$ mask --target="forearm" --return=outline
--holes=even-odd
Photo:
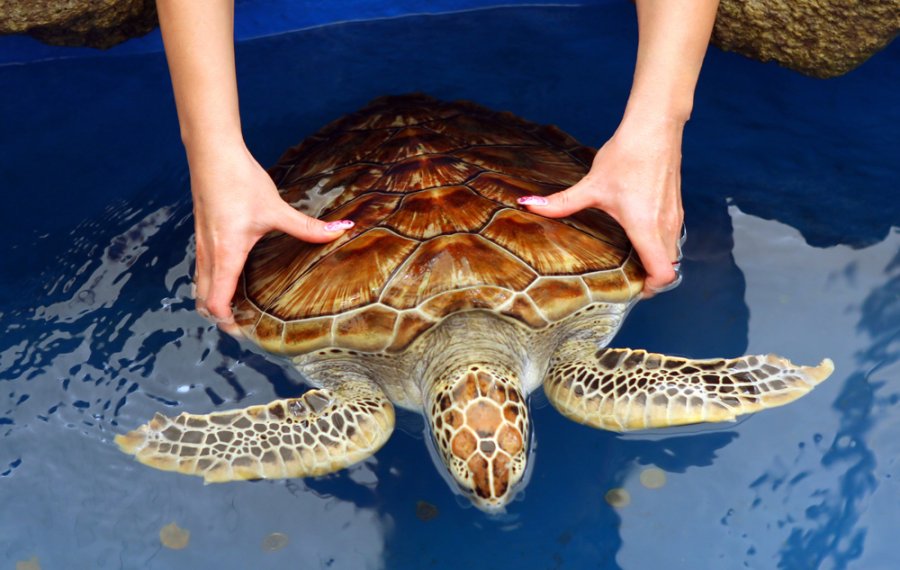
[[[695,88],[714,22],[719,0],[636,0],[639,28],[639,45],[633,83],[623,122],[635,119],[642,121],[654,118],[680,127],[688,120],[692,109]]]
[[[283,200],[272,180],[246,149],[241,131],[234,57],[234,0],[156,0],[174,90],[182,138],[188,155],[194,204],[196,247],[195,283],[198,312],[211,317],[227,331],[236,332],[231,305],[240,275],[250,250],[261,237],[271,231],[279,231],[304,241],[322,243],[333,240],[354,224],[348,220],[330,224],[308,217]]]
[[[157,0],[160,24],[175,95],[182,138],[191,163],[196,162],[209,152],[243,145],[240,122],[234,58],[233,30],[234,0]]]

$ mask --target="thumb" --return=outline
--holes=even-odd
[[[527,207],[532,212],[551,218],[563,217],[593,206],[594,202],[585,185],[580,182],[565,190],[546,196],[528,196],[517,199],[518,203]]]
[[[354,222],[350,220],[343,220],[326,222],[306,215],[286,204],[281,210],[274,226],[277,229],[302,241],[313,243],[324,243],[332,241],[354,226]]]

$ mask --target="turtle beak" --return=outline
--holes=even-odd
[[[522,479],[526,469],[528,454],[528,411],[516,379],[494,366],[473,366],[464,370],[454,378],[448,377],[436,384],[430,392],[432,432],[436,446],[453,479],[480,509],[490,513],[500,511],[514,496],[517,485]]]

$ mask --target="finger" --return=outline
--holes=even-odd
[[[208,257],[204,241],[199,233],[195,235],[195,242],[196,256],[194,274],[194,292],[196,309],[203,317],[208,318],[208,310],[206,305],[212,273],[212,265]]]
[[[517,199],[518,203],[527,207],[532,212],[548,217],[555,218],[569,215],[594,205],[594,201],[591,193],[587,191],[587,186],[579,182],[579,183],[563,191],[555,193],[545,197],[541,196],[528,196]]]
[[[208,295],[206,299],[206,306],[213,320],[218,324],[228,325],[233,323],[231,304],[243,266],[245,262],[249,248],[222,247],[217,254],[213,267],[211,280]]]
[[[308,216],[296,210],[289,205],[285,203],[284,207],[279,209],[278,217],[273,225],[277,229],[302,241],[313,243],[326,243],[332,241],[338,237],[345,231],[353,227],[354,223],[349,220],[342,220],[327,222]]]

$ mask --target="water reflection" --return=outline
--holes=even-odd
[[[840,415],[840,424],[831,444],[821,459],[822,467],[844,470],[840,478],[838,492],[820,488],[815,501],[806,511],[807,525],[799,525],[793,529],[781,554],[781,568],[818,567],[826,561],[834,568],[847,568],[849,563],[860,559],[863,555],[868,525],[861,523],[862,514],[867,510],[881,478],[876,474],[877,456],[869,443],[876,418],[890,412],[890,407],[896,405],[898,397],[896,369],[892,375],[890,369],[900,358],[897,341],[900,336],[900,249],[885,267],[886,283],[873,289],[863,301],[858,328],[870,338],[870,344],[856,355],[859,369],[851,374],[833,405]]]
[[[831,336],[837,337],[830,344],[839,361],[837,377],[844,379],[827,390],[835,415],[833,422],[818,422],[811,437],[796,433],[797,449],[762,472],[750,486],[754,497],[750,511],[758,511],[751,517],[769,521],[768,532],[784,535],[784,542],[777,555],[781,568],[826,567],[843,568],[863,556],[868,532],[865,514],[879,486],[877,441],[872,433],[896,424],[885,412],[897,399],[877,395],[884,387],[884,370],[896,355],[886,356],[884,343],[900,331],[900,321],[887,322],[865,310],[873,299],[890,299],[897,282],[892,269],[900,242],[896,233],[862,257],[847,246],[809,252],[810,259],[801,260],[784,256],[785,247],[776,245],[770,252],[777,272],[814,273],[801,279],[802,294],[813,299],[819,313],[810,323],[825,327],[825,333],[806,332],[812,342],[827,342]],[[757,236],[768,234],[767,239],[748,238],[757,243],[797,243],[794,230],[760,222],[751,222],[741,215],[743,229]],[[773,278],[755,278],[756,285],[776,298],[783,287]],[[888,282],[870,289],[864,301],[859,300],[860,280],[882,282],[886,264]],[[814,309],[799,299],[786,298],[785,310],[792,313]],[[794,514],[772,518],[767,513],[773,501],[784,505],[783,512]],[[867,333],[868,339],[861,343],[848,334],[855,326]],[[822,305],[817,290],[820,286],[828,291],[828,305]],[[779,315],[765,314],[761,318],[777,320]],[[885,315],[890,315],[891,308],[884,305]],[[875,536],[876,544],[884,538]]]
[[[84,225],[71,236],[72,249],[60,261],[63,267],[46,286],[46,295],[32,308],[3,314],[0,348],[3,380],[10,385],[9,406],[4,415],[0,464],[10,466],[2,470],[6,513],[29,513],[23,521],[6,520],[0,551],[7,560],[27,560],[35,552],[46,567],[62,566],[71,552],[79,552],[83,563],[91,568],[182,566],[186,556],[201,568],[216,544],[235,544],[234,564],[255,567],[264,536],[288,530],[296,539],[271,554],[284,562],[299,555],[315,561],[333,559],[348,568],[378,567],[387,522],[372,506],[372,479],[365,464],[344,475],[340,488],[370,498],[357,500],[331,492],[309,492],[303,482],[205,488],[203,494],[175,479],[143,479],[132,489],[136,466],[121,460],[110,441],[120,422],[132,425],[157,409],[211,409],[250,397],[271,400],[272,384],[287,385],[284,369],[247,351],[194,314],[190,291],[190,268],[194,257],[189,238],[193,222],[188,204],[184,200],[162,207],[132,205],[108,210],[96,223]],[[159,550],[161,530],[174,520],[192,536],[177,560],[172,552]],[[325,533],[312,543],[299,538],[319,532]],[[179,544],[183,534],[162,533]],[[355,544],[351,552],[342,545]]]

